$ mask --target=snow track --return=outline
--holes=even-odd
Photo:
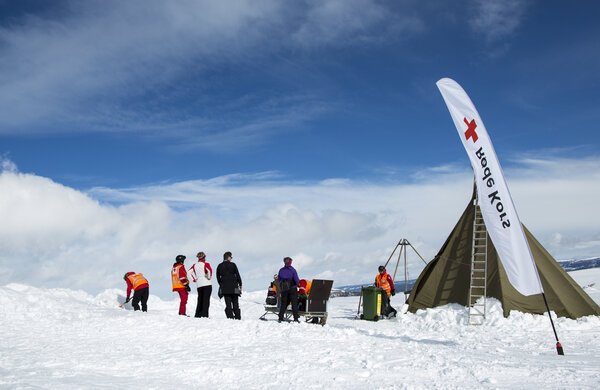
[[[266,389],[297,388],[444,388],[597,388],[600,381],[600,317],[587,317],[579,320],[557,319],[557,329],[567,356],[557,357],[548,317],[514,312],[508,319],[503,318],[499,303],[492,303],[486,326],[465,326],[467,312],[462,306],[453,305],[401,316],[394,320],[374,322],[355,320],[357,297],[331,299],[329,323],[324,327],[310,324],[282,324],[258,320],[266,292],[244,294],[241,299],[242,321],[226,320],[222,302],[215,299],[211,302],[211,319],[195,319],[176,315],[178,303],[151,296],[148,314],[119,309],[116,302],[123,298],[121,290],[108,290],[94,297],[84,292],[64,289],[42,289],[14,284],[0,287],[0,388],[122,388],[129,386],[140,388],[255,388]],[[188,304],[188,314],[195,310],[195,294]]]

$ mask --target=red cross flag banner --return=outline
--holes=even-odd
[[[448,108],[461,140],[471,162],[475,175],[479,203],[488,233],[497,251],[511,284],[522,294],[526,296],[543,293],[536,266],[525,236],[499,162],[487,131],[477,111],[469,97],[459,84],[448,78],[443,78],[436,83]]]

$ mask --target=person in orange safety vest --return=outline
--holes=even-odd
[[[172,276],[172,291],[178,293],[180,297],[179,315],[186,315],[186,308],[188,297],[188,292],[192,289],[189,287],[189,283],[186,270],[184,264],[186,256],[182,255],[178,255],[176,258],[176,262],[173,264],[171,276]]]
[[[127,285],[126,301],[121,306],[130,301],[130,296],[132,289],[134,292],[132,299],[132,305],[135,311],[140,310],[139,304],[141,301],[141,311],[146,312],[147,310],[147,302],[149,295],[149,284],[147,279],[140,273],[130,272],[125,273],[123,278]]]
[[[396,316],[397,312],[390,304],[390,297],[395,295],[395,291],[393,278],[387,273],[384,266],[379,266],[378,270],[379,272],[375,279],[375,286],[383,290],[386,294],[382,294],[382,315],[386,316],[389,318]]]

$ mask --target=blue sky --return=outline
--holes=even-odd
[[[400,238],[408,238],[428,260],[436,254],[470,198],[473,173],[435,81],[446,76],[460,82],[475,104],[495,145],[521,219],[553,255],[559,259],[600,256],[599,156],[600,87],[600,5],[593,1],[416,1],[337,0],[321,1],[18,1],[0,2],[0,213],[0,283],[21,282],[44,286],[67,286],[94,291],[120,286],[124,271],[143,271],[162,295],[170,296],[168,268],[177,253],[192,257],[202,249],[214,263],[226,250],[232,251],[250,289],[264,288],[284,256],[292,256],[302,276],[332,278],[339,284],[368,282]],[[419,259],[410,262],[410,274],[415,278],[423,266]],[[17,267],[26,258],[30,267]]]
[[[322,2],[312,1],[284,3],[264,1],[254,5],[243,2],[221,5],[199,2],[82,2],[0,2],[0,66],[3,89],[0,93],[0,151],[23,170],[50,177],[77,188],[141,185],[147,183],[209,178],[234,173],[278,172],[290,180],[317,180],[332,177],[407,180],[412,169],[467,162],[434,81],[449,76],[463,85],[477,106],[506,165],[512,155],[541,150],[580,155],[598,152],[600,58],[598,15],[600,8],[594,1],[581,1],[575,6],[556,1],[525,1],[393,2],[360,0]]]

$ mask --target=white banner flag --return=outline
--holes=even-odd
[[[470,99],[462,87],[453,80],[444,77],[436,83],[449,110],[462,142],[470,159],[475,174],[476,184],[480,206],[488,233],[498,253],[500,259],[507,273],[510,283],[522,294],[526,296],[543,293],[536,267],[501,168],[491,141],[483,123],[478,113]]]

